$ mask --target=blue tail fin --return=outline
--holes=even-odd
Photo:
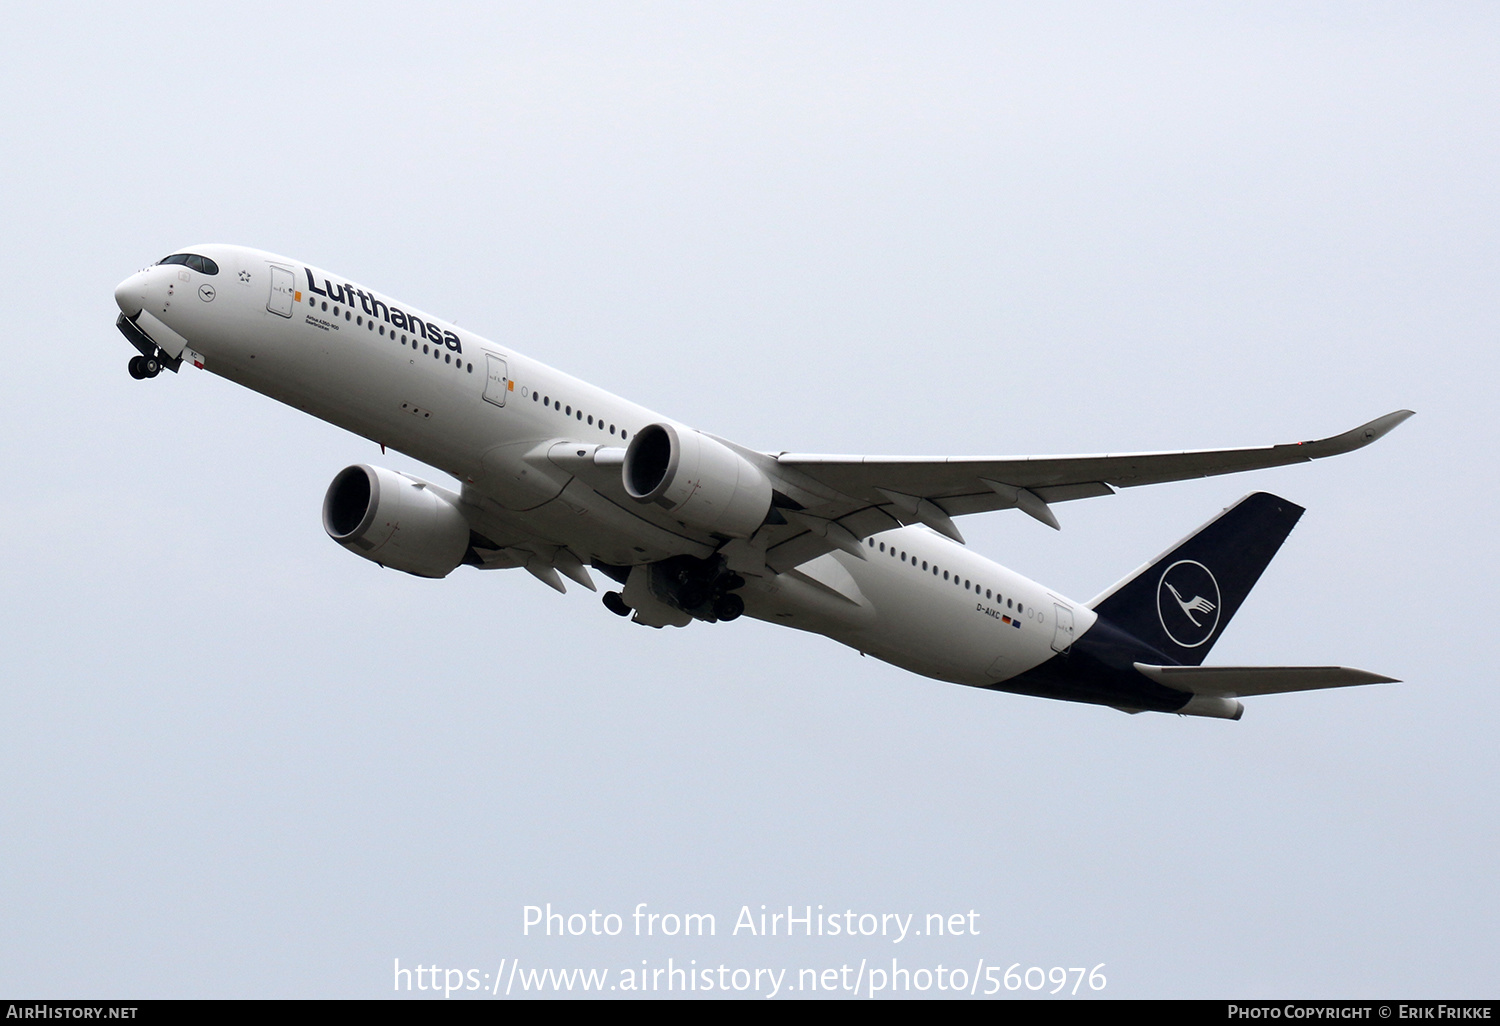
[[[1200,665],[1303,513],[1303,508],[1270,493],[1252,493],[1178,545],[1092,602],[1092,609],[1121,629],[1184,665]]]

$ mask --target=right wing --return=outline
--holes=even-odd
[[[1338,435],[1310,441],[1246,448],[1124,454],[1012,457],[905,457],[816,455],[785,453],[774,456],[774,472],[784,481],[797,508],[784,510],[788,524],[764,527],[768,566],[781,572],[837,547],[857,552],[859,539],[905,524],[922,523],[962,543],[951,517],[1015,507],[1056,528],[1049,503],[1110,494],[1120,488],[1276,467],[1346,453],[1374,442],[1414,414],[1402,409]]]

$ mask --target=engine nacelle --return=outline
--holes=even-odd
[[[690,526],[729,537],[746,538],[762,525],[771,507],[772,484],[758,468],[724,445],[696,431],[679,431],[670,424],[656,423],[638,430],[628,445],[622,469],[624,490],[637,501],[661,505]]]
[[[383,468],[354,464],[339,473],[328,488],[323,506],[323,526],[331,538],[356,554],[381,565],[423,577],[443,578],[461,564],[469,545],[470,529],[452,494],[423,481]]]

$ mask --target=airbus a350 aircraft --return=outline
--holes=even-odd
[[[603,597],[609,610],[650,627],[733,620],[743,614],[819,634],[924,676],[965,685],[1118,708],[1239,719],[1242,696],[1391,681],[1389,677],[1341,667],[1204,667],[1203,660],[1304,510],[1267,492],[1251,494],[1158,558],[1091,601],[1075,602],[966,549],[953,517],[1012,508],[1057,528],[1051,505],[1133,486],[1279,466],[1352,451],[1378,439],[1412,414],[1401,410],[1329,439],[1254,448],[1095,456],[921,458],[760,453],[669,419],[402,303],[301,262],[240,246],[204,245],[166,257],[117,286],[118,328],[139,352],[129,369],[140,380],[189,362],[438,468],[460,482],[456,490],[381,467],[354,464],[336,474],[324,498],[323,523],[330,537],[364,559],[418,576],[440,578],[465,564],[481,569],[522,568],[561,592],[564,576],[593,591],[590,567],[622,585]]]

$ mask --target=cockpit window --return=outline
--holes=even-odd
[[[158,261],[159,265],[177,264],[184,265],[206,275],[217,275],[219,271],[218,265],[212,259],[196,254],[181,253],[171,255]]]

